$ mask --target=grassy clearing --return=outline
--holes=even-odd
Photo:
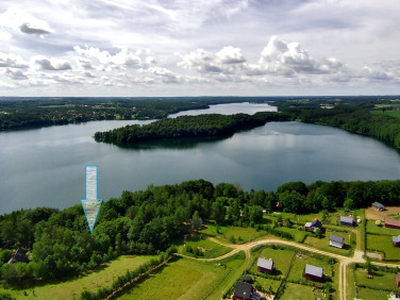
[[[219,231],[217,234],[217,226],[213,225],[207,225],[206,229],[202,230],[202,233],[204,233],[214,237],[218,237],[224,242],[228,243],[232,243],[232,237],[237,244],[242,244],[255,239],[262,236],[266,236],[267,234],[266,232],[261,230],[259,231],[251,227],[235,227],[219,226]]]
[[[298,281],[299,280],[305,279],[302,274],[306,264],[310,264],[318,267],[322,267],[324,270],[324,274],[327,275],[331,275],[332,265],[324,261],[322,261],[313,257],[311,257],[306,254],[304,255],[296,255],[296,257],[292,268],[288,277],[288,280]]]
[[[278,227],[280,228],[276,228],[277,231],[286,232],[291,234],[296,242],[300,242],[304,241],[305,237],[307,234],[307,232],[303,230],[299,230],[296,228]]]
[[[218,282],[229,270],[215,264],[200,262],[188,259],[179,259],[179,260],[168,264],[168,266],[164,268],[159,272],[152,275],[147,279],[131,289],[123,295],[120,299],[176,299],[180,298],[185,299],[196,299],[200,298]]]
[[[197,237],[191,238],[193,237],[189,237],[186,241],[186,246],[180,245],[178,248],[178,252],[187,255],[192,256],[196,256],[195,254],[185,251],[190,248],[191,248],[195,251],[197,251],[193,249],[198,249],[202,254],[201,258],[202,257],[207,258],[217,257],[221,255],[225,254],[231,251],[232,249],[221,245],[214,242],[208,239]]]
[[[270,291],[270,287],[272,290],[273,294],[276,294],[277,290],[280,285],[281,281],[280,280],[276,280],[268,279],[261,277],[253,277],[254,281],[262,286],[266,291]],[[253,285],[254,287],[254,284]]]
[[[376,250],[381,251],[385,253],[385,257],[384,260],[400,260],[400,248],[392,246],[392,236],[382,235],[376,235],[368,234],[367,237],[367,249]]]
[[[388,110],[384,111],[380,110],[375,110],[371,111],[371,114],[379,115],[382,114],[397,118],[400,118],[400,111],[394,110]]]
[[[355,279],[358,285],[364,285],[368,287],[379,289],[385,289],[396,290],[398,289],[395,280],[395,273],[392,273],[380,271],[375,271],[373,275],[373,279],[368,279],[367,276],[366,272],[362,269],[356,269],[354,272]]]
[[[365,288],[358,288],[358,299],[366,299],[383,300],[387,300],[388,298],[388,292],[376,290]]]
[[[42,286],[38,286],[24,290],[3,290],[6,292],[10,293],[17,299],[68,299],[79,298],[81,293],[85,289],[95,292],[101,287],[108,286],[112,284],[114,278],[115,278],[126,273],[126,270],[133,270],[156,256],[122,256],[111,262],[103,268],[89,273],[89,274],[60,283],[50,283]],[[27,296],[23,295],[25,291],[29,295]],[[32,294],[34,290],[35,296]],[[0,289],[0,292],[4,291]]]
[[[319,298],[323,299],[323,290],[319,289],[315,289],[315,291],[311,290],[314,288],[307,286],[291,283],[287,283],[286,286],[284,293],[281,298],[281,299],[290,300],[306,299],[313,300]]]
[[[354,273],[351,265],[348,265],[346,269],[347,286],[346,291],[346,299],[354,299],[355,297],[355,282]]]
[[[350,255],[351,251],[350,245],[351,233],[343,233],[331,232],[327,230],[324,237],[320,239],[317,238],[312,236],[308,236],[305,241],[304,244],[313,247],[329,252],[330,252],[342,255]],[[345,245],[343,249],[341,249],[329,246],[329,238],[330,234],[334,234],[340,236],[344,238]]]
[[[373,233],[381,235],[389,235],[391,236],[396,235],[400,235],[400,230],[396,229],[388,228],[386,228],[382,226],[377,226],[374,221],[370,220],[372,221],[367,221],[367,233]]]
[[[275,269],[276,269],[272,275],[274,275],[278,277],[284,277],[288,270],[290,265],[291,260],[294,254],[295,253],[291,250],[277,250],[270,248],[264,248],[260,251],[257,251],[255,254],[256,258],[253,263],[251,267],[251,271],[255,273],[258,273],[257,268],[257,261],[258,257],[263,257],[267,259],[272,258],[274,262]]]

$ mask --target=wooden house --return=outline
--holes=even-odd
[[[344,246],[344,238],[340,236],[334,234],[330,234],[329,240],[329,244],[330,246],[342,249]]]
[[[384,227],[389,228],[396,229],[400,229],[400,220],[396,220],[391,218],[385,217],[384,222]]]
[[[355,226],[354,218],[350,217],[342,216],[340,216],[340,225],[347,226]]]
[[[378,202],[374,202],[373,204],[372,202],[372,207],[377,210],[379,211],[383,211],[386,210],[385,206],[382,204]]]
[[[266,259],[259,257],[257,263],[257,270],[260,272],[271,274],[273,272],[274,268],[274,263],[272,259]]]
[[[307,264],[303,272],[303,276],[309,280],[318,282],[322,282],[324,278],[323,269],[323,268]]]

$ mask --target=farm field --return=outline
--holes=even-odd
[[[95,292],[101,287],[112,285],[113,279],[121,275],[125,274],[127,269],[133,270],[157,256],[120,256],[120,257],[112,261],[103,268],[89,273],[78,278],[70,279],[64,282],[52,283],[41,286],[37,286],[23,290],[3,290],[0,287],[0,292],[7,292],[17,299],[75,299],[80,297],[81,292],[85,289]],[[27,296],[23,295],[25,290],[27,292]]]
[[[201,299],[213,291],[216,286],[221,284],[223,280],[231,274],[239,266],[244,263],[242,258],[234,259],[219,262],[207,263],[185,258],[182,258],[169,264],[159,272],[153,274],[145,280],[125,293],[120,299]]]

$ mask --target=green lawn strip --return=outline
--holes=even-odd
[[[400,261],[400,248],[398,247],[394,247],[392,244],[392,236],[384,235],[368,234],[367,237],[367,250],[384,252],[385,255],[384,260],[396,261]]]
[[[373,110],[372,109],[371,114],[373,114],[377,115],[382,114],[397,118],[400,118],[400,111],[394,110],[387,110],[383,112],[384,111],[378,110]]]
[[[375,223],[375,221],[370,220],[368,221],[367,222],[367,233],[373,233],[381,235],[386,235],[395,236],[400,235],[400,230],[391,228],[386,228],[383,226],[377,226]]]
[[[224,260],[220,261],[220,263],[226,265],[229,270],[229,274],[222,279],[207,296],[205,299],[221,299],[222,295],[233,285],[240,279],[243,273],[250,265],[252,260],[245,257],[244,252],[241,252],[233,256]]]
[[[330,276],[332,269],[332,265],[327,261],[323,261],[319,259],[312,257],[311,257],[309,253],[305,253],[307,254],[297,254],[292,268],[288,277],[288,280],[297,281],[302,280],[306,280],[303,276],[303,271],[307,263],[308,264],[313,265],[318,267],[322,267],[324,270],[324,274],[329,276],[330,278]]]
[[[280,299],[291,300],[296,300],[300,299],[309,300],[313,300],[319,298],[324,299],[323,296],[324,291],[325,290],[316,288],[313,292],[313,287],[309,286],[306,286],[298,284],[290,283],[286,283],[286,287],[282,296]]]
[[[266,231],[261,230],[257,231],[257,230],[251,227],[232,227],[220,226],[217,234],[217,226],[213,225],[207,225],[206,229],[202,230],[202,233],[204,233],[214,237],[219,238],[224,242],[228,243],[232,243],[234,238],[235,244],[242,244],[253,240],[262,236],[267,235]]]
[[[17,299],[68,299],[79,298],[81,293],[85,289],[95,292],[101,287],[108,286],[112,284],[114,278],[115,278],[126,273],[126,270],[134,270],[138,267],[156,256],[121,256],[107,264],[105,268],[91,272],[78,278],[74,278],[64,282],[56,283],[50,283],[43,285],[30,288],[26,290],[3,290],[6,292],[10,293]],[[29,295],[27,296],[23,295],[25,291]],[[32,294],[34,289],[35,296]]]
[[[187,255],[191,256],[195,256],[195,249],[200,249],[198,250],[202,253],[201,257],[208,258],[218,257],[231,251],[232,249],[219,244],[212,241],[206,238],[195,237],[195,238],[188,237],[186,241],[186,246],[180,245],[178,248],[178,252]],[[194,249],[193,254],[187,251],[188,248]]]
[[[272,289],[272,293],[275,295],[277,290],[281,283],[281,282],[282,281],[278,280],[269,279],[257,276],[252,276],[254,281],[253,287],[254,286],[258,285],[257,284],[261,285],[264,290],[266,291],[270,291],[270,289]]]
[[[346,291],[346,299],[354,299],[355,297],[355,286],[354,269],[354,264],[350,265],[348,265],[346,269],[346,280],[347,284]]]
[[[293,228],[281,227],[277,227],[279,228],[275,228],[275,230],[283,232],[286,232],[292,235],[295,241],[299,242],[303,242],[307,233],[307,232],[302,230],[298,230],[298,228]]]
[[[354,272],[355,279],[357,283],[358,286],[364,286],[368,288],[380,289],[391,290],[396,290],[398,289],[396,284],[395,277],[396,273],[386,272],[378,270],[379,271],[374,271],[374,274],[372,275],[373,279],[368,279],[367,274],[364,270],[365,269],[356,269]]]
[[[264,248],[254,253],[255,257],[256,256],[250,270],[254,275],[259,273],[257,269],[257,263],[258,257],[262,257],[268,259],[273,259],[274,263],[275,271],[271,275],[277,278],[283,278],[288,271],[293,254],[293,250],[285,249],[282,250],[278,249],[273,249],[269,247]]]
[[[332,232],[328,230],[326,230],[324,237],[320,239],[312,236],[308,236],[305,241],[304,244],[321,250],[347,256],[349,256],[351,252],[350,245],[351,236],[351,232],[347,233],[337,232]],[[329,246],[329,238],[330,234],[334,234],[340,236],[344,238],[345,245],[343,249],[341,249]]]
[[[159,272],[154,273],[148,278],[126,292],[119,299],[200,299],[208,291],[212,288],[214,284],[222,278],[229,272],[229,268],[218,266],[218,263],[210,263],[197,261],[183,258],[169,264]]]
[[[366,299],[383,300],[387,300],[390,293],[386,291],[377,290],[365,288],[358,288],[358,299]]]

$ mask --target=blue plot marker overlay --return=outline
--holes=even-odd
[[[102,203],[102,199],[97,199],[97,173],[98,169],[96,165],[92,166],[86,166],[86,199],[81,199],[82,206],[88,223],[89,229],[92,234],[100,208]]]

